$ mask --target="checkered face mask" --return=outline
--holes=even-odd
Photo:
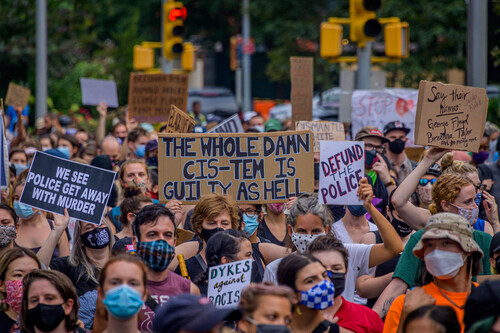
[[[301,291],[301,300],[299,303],[311,309],[323,310],[333,305],[334,303],[335,289],[333,283],[327,280],[322,281],[307,291]]]
[[[174,258],[175,254],[175,248],[170,245],[169,243],[164,240],[157,240],[150,242],[137,242],[137,252],[144,263],[149,267],[156,272],[161,272],[165,270]]]

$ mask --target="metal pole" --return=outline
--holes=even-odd
[[[242,30],[243,38],[243,96],[243,112],[252,110],[251,91],[251,73],[250,54],[247,52],[245,52],[245,46],[249,46],[250,36],[250,27],[249,4],[249,0],[243,0],[243,14],[242,12],[243,20]]]
[[[242,108],[242,72],[241,67],[238,66],[235,71],[235,89],[236,97],[235,95],[237,106],[238,104],[238,108]]]
[[[358,66],[356,74],[356,89],[370,89],[371,62],[372,42],[366,42],[365,47],[357,47]]]
[[[36,118],[43,118],[47,112],[47,30],[46,7],[46,0],[37,0],[36,3]]]
[[[162,0],[161,17],[161,21],[160,26],[161,24],[161,40],[162,44],[161,55],[161,64],[162,72],[167,74],[172,73],[173,68],[173,64],[164,56],[163,51],[163,45],[165,44],[164,35],[164,23],[165,21],[164,4],[170,1],[168,0]]]
[[[467,52],[467,85],[477,87],[486,88],[487,84],[487,21],[488,5],[487,0],[468,0],[468,18],[467,27],[468,31]]]

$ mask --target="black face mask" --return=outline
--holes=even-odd
[[[400,237],[405,237],[409,235],[413,230],[412,228],[407,225],[404,221],[394,218],[391,221],[391,223],[396,231]]]
[[[319,163],[314,163],[314,180],[319,180],[320,178],[319,167]]]
[[[201,237],[206,243],[210,238],[211,237],[218,232],[223,231],[225,230],[222,228],[206,229],[202,227],[201,236]]]
[[[334,297],[336,297],[342,294],[344,290],[345,286],[345,278],[346,274],[344,273],[335,273],[331,271],[327,271],[329,277],[334,286],[335,291],[334,293]]]
[[[57,328],[57,327],[65,317],[64,309],[62,308],[62,304],[58,305],[51,305],[39,303],[35,308],[27,310],[27,317],[30,322],[36,327],[40,330],[44,332],[48,332],[52,331]]]
[[[101,228],[96,228],[81,235],[81,241],[84,246],[88,248],[95,249],[101,249],[107,246],[110,242],[110,233],[107,227]]]
[[[397,154],[398,154],[402,153],[405,148],[405,141],[404,141],[400,139],[396,139],[394,140],[389,142],[389,149],[392,153]]]
[[[148,157],[146,160],[146,164],[149,166],[153,166],[158,167],[158,157],[156,156],[151,156],[153,157]]]

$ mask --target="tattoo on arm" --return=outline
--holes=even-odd
[[[396,297],[389,297],[384,303],[382,310],[383,317],[385,317],[387,314],[393,301],[394,301]]]

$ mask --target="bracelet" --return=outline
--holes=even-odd
[[[392,186],[393,186],[397,185],[396,184],[394,180],[394,179],[391,178],[391,180],[383,184],[387,187]]]

